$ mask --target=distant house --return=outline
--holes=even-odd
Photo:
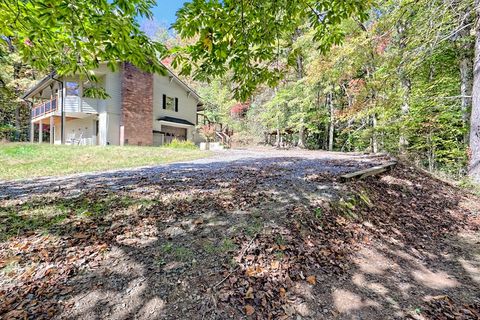
[[[50,143],[60,144],[103,145],[162,145],[174,139],[199,142],[201,138],[195,127],[197,123],[198,112],[202,110],[202,103],[198,94],[169,70],[166,76],[157,74],[145,73],[128,63],[119,63],[117,70],[113,72],[104,65],[94,71],[99,80],[98,85],[82,81],[76,76],[64,76],[60,77],[53,73],[44,78],[24,94],[23,98],[32,103],[31,132],[31,141],[35,141],[36,132],[38,132],[38,141],[43,142],[48,133]],[[102,86],[110,97],[106,99],[95,99],[84,97],[84,91],[92,85]]]

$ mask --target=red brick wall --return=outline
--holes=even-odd
[[[122,63],[122,96],[121,123],[124,127],[124,143],[131,145],[153,145],[153,74],[142,72],[131,64],[127,63]]]

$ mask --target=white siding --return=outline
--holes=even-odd
[[[80,102],[79,104],[80,99],[79,97],[73,96],[66,96],[65,99],[64,108],[65,106],[65,112],[80,112]]]
[[[102,65],[97,71],[102,74],[103,81],[102,84],[106,92],[109,96],[109,98],[104,100],[98,100],[97,109],[99,113],[99,145],[119,145],[119,137],[121,109],[121,72],[119,68],[115,71],[111,71],[106,65]]]
[[[119,145],[120,141],[120,115],[112,114],[108,113],[107,116],[107,144],[114,145]]]
[[[82,101],[81,108],[81,112],[88,113],[97,113],[98,111],[98,104],[99,100],[98,99],[86,98],[82,98],[81,101]]]
[[[121,111],[121,97],[122,99],[121,90],[121,72],[119,68],[113,72],[105,66],[98,70],[105,72],[105,89],[110,98],[105,100],[105,111],[111,113],[120,115]]]
[[[168,76],[163,76],[155,74],[154,77],[154,87],[153,112],[154,130],[161,130],[156,120],[162,117],[166,116],[184,119],[194,124],[196,123],[196,108],[198,102],[191,94],[189,97],[186,89],[178,83],[176,79],[170,80]],[[162,95],[165,94],[170,97],[178,98],[178,112],[162,109]]]

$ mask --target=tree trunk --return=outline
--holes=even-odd
[[[473,181],[480,183],[480,26],[479,22],[480,14],[480,0],[475,0],[476,15],[475,32],[475,49],[473,67],[474,66],[472,96],[472,107],[470,119],[470,132],[469,155],[469,175]]]
[[[275,144],[276,148],[280,148],[281,143],[280,136],[280,129],[278,128],[277,127],[276,134],[277,132],[276,137],[276,142]]]
[[[327,97],[327,105],[329,109],[329,132],[328,149],[329,151],[333,151],[334,137],[334,117],[333,98],[333,94],[328,92]]]
[[[465,128],[469,129],[469,120],[472,103],[472,80],[473,60],[471,54],[473,50],[471,42],[467,39],[471,31],[471,27],[464,27],[472,22],[472,15],[468,12],[464,14],[466,17],[462,26],[463,28],[457,34],[460,45],[458,49],[460,57],[459,67],[461,84],[460,86],[461,96],[462,122]],[[467,129],[464,138],[464,143],[469,143],[469,133]]]
[[[399,52],[400,58],[400,63],[398,67],[398,74],[400,81],[402,89],[402,97],[401,114],[403,122],[406,118],[409,112],[409,99],[411,88],[411,83],[404,69],[403,65],[404,53],[407,47],[406,40],[406,34],[407,25],[405,21],[399,21],[397,25],[398,41]],[[404,153],[408,145],[408,141],[406,136],[404,123],[402,123],[400,128],[399,145],[399,152]]]
[[[302,115],[300,119],[300,123],[298,135],[299,135],[298,146],[298,147],[303,148],[305,148],[305,134],[304,111],[303,105],[302,103],[300,111]],[[303,57],[299,54],[296,59],[297,69],[297,80],[301,80],[303,78],[304,74]]]
[[[14,112],[15,121],[15,131],[14,140],[19,142],[20,138],[21,125],[20,112],[20,107],[21,107],[17,101],[15,108],[15,114]],[[17,82],[15,81],[20,78],[20,74],[22,66],[21,62],[15,62],[13,65],[13,79],[15,82],[15,86],[14,91],[16,96],[20,96],[20,90]],[[14,54],[15,52],[15,48],[13,45],[11,38],[7,38],[7,40],[8,45],[10,54]]]
[[[377,126],[377,117],[375,113],[371,116],[372,133],[371,144],[371,149],[373,153],[377,153],[378,151],[378,145],[376,128]]]

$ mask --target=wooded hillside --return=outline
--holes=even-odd
[[[278,75],[278,81],[268,78],[270,86],[239,86],[238,75],[245,71],[228,61],[224,63],[217,57],[224,52],[243,52],[238,43],[226,45],[220,39],[229,35],[228,31],[217,29],[199,14],[194,24],[185,20],[192,17],[194,11],[182,12],[176,26],[182,36],[196,34],[200,39],[189,47],[189,56],[195,60],[188,66],[187,73],[204,80],[205,73],[212,69],[221,76],[199,91],[205,96],[210,116],[229,124],[242,133],[239,139],[252,135],[278,146],[294,146],[344,151],[384,151],[403,155],[431,171],[443,171],[456,176],[465,175],[470,156],[472,175],[478,166],[478,127],[470,127],[470,121],[478,121],[479,115],[471,112],[476,11],[472,0],[419,1],[388,0],[369,10],[366,18],[354,12],[330,29],[330,37],[318,38],[318,28],[308,19],[301,19],[295,28],[282,27],[270,46],[262,44],[272,50],[269,57],[260,57],[261,63],[251,62],[250,68],[262,70],[267,66],[267,70]],[[243,34],[250,40],[263,34],[263,29],[255,29],[261,24],[275,29],[282,16],[279,12],[270,24],[268,18],[237,23],[235,18],[252,17],[251,7],[238,8],[239,14],[224,23]],[[199,46],[211,54],[199,56]],[[231,91],[236,93],[238,100],[231,99]],[[281,3],[276,8],[282,13]],[[285,4],[284,10],[288,11],[289,5]],[[222,72],[221,67],[231,71]],[[248,50],[256,51],[252,45]],[[199,27],[202,22],[208,26]],[[214,65],[207,68],[206,63]]]

